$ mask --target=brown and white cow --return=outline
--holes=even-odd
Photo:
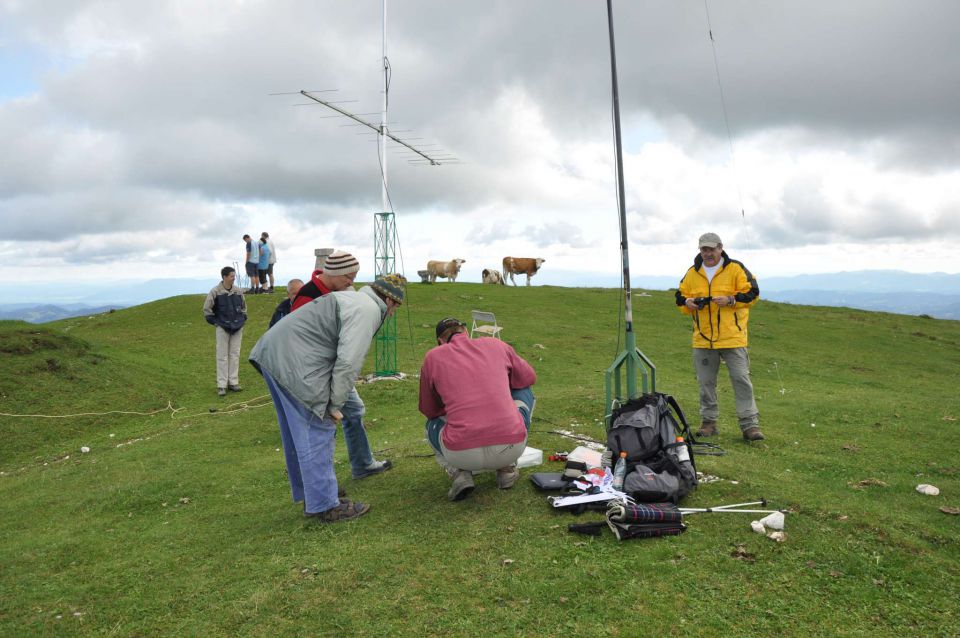
[[[428,260],[427,269],[430,283],[434,283],[438,277],[447,278],[454,283],[459,274],[461,265],[466,261],[462,259],[456,258],[449,262]]]
[[[502,261],[504,278],[509,277],[512,283],[516,286],[514,278],[514,274],[526,274],[526,285],[530,286],[530,278],[538,272],[545,259],[541,258],[530,258],[504,257],[503,262]]]
[[[482,272],[482,283],[487,284],[494,284],[505,285],[505,282],[499,270],[491,269],[484,269]]]

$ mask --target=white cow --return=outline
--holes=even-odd
[[[434,283],[438,277],[444,278],[448,278],[451,282],[455,282],[460,270],[461,265],[466,261],[462,259],[456,258],[449,262],[428,260],[427,268],[430,283]]]
[[[499,270],[491,269],[484,269],[482,272],[482,283],[487,284],[494,284],[505,285],[505,282]]]

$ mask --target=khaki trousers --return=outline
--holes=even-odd
[[[238,374],[242,335],[242,328],[231,335],[220,326],[216,326],[216,350],[217,372],[217,388],[225,388],[229,385],[239,385]]]
[[[726,365],[734,392],[739,425],[742,431],[759,425],[759,413],[755,402],[749,367],[749,355],[746,347],[739,348],[711,349],[693,348],[693,362],[699,384],[700,396],[700,413],[702,422],[718,422],[719,410],[717,395],[717,379],[721,358]]]

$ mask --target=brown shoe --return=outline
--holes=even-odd
[[[467,470],[456,470],[452,477],[452,485],[448,492],[448,499],[452,501],[458,501],[463,499],[470,495],[475,487],[472,472]]]
[[[718,433],[717,425],[716,422],[708,421],[704,421],[699,429],[696,433],[695,432],[696,436],[705,437],[716,436]]]
[[[337,506],[323,512],[305,514],[308,518],[312,518],[322,523],[332,523],[349,520],[360,517],[369,511],[370,506],[365,504],[344,499],[339,502]]]
[[[755,441],[764,440],[765,438],[758,426],[750,427],[743,431],[742,435],[744,440],[749,441]]]
[[[519,471],[515,465],[511,465],[496,471],[496,481],[499,489],[504,490],[512,488],[520,475]]]

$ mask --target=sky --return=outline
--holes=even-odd
[[[378,124],[382,102],[382,17],[380,0],[151,0],[0,0],[0,229],[0,253],[7,275],[18,283],[219,277],[220,266],[243,260],[242,234],[268,231],[278,247],[278,280],[309,275],[315,247],[353,251],[362,261],[361,280],[373,277],[374,214],[381,211],[381,160],[375,135],[295,93],[306,89]],[[763,277],[869,269],[960,273],[951,251],[960,241],[960,7],[956,0],[782,0],[771,2],[725,0],[613,1],[631,273],[637,276],[681,276],[693,259],[701,232],[719,233],[729,254]],[[533,284],[582,285],[616,280],[620,267],[607,13],[600,0],[406,1],[388,3],[386,19],[390,131],[431,154],[458,159],[438,166],[415,164],[392,143],[384,164],[398,238],[397,265],[412,279],[428,260],[466,259],[460,280],[474,281],[508,255],[546,259]]]

